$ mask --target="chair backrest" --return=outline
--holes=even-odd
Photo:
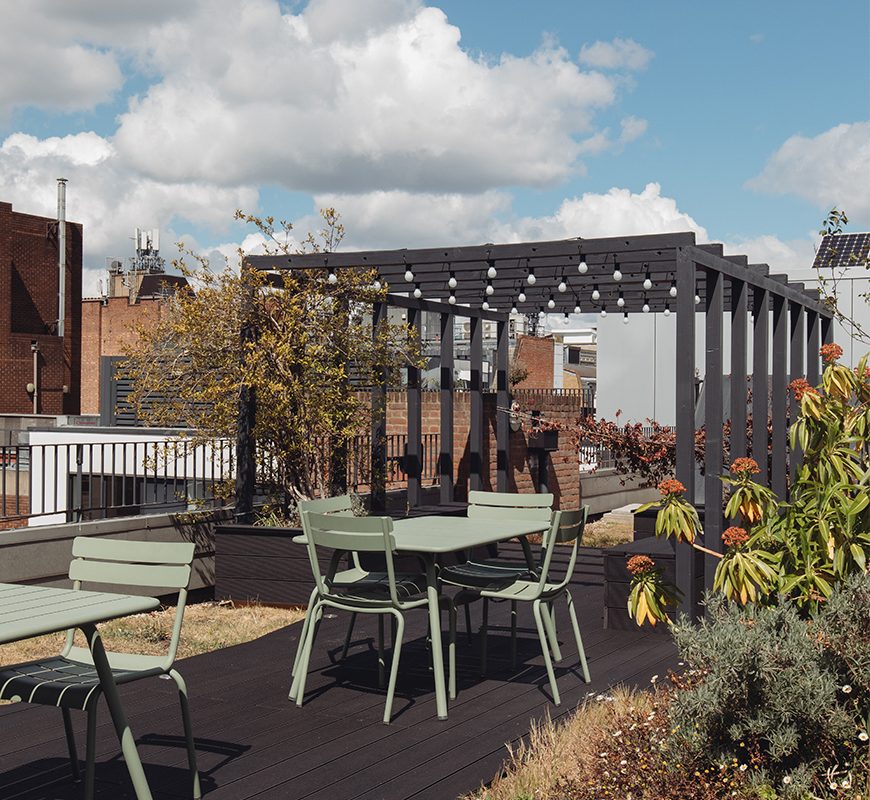
[[[318,514],[330,514],[340,516],[354,516],[353,501],[349,494],[319,499],[297,501],[297,507],[301,518],[302,512],[312,512]],[[349,554],[352,565],[357,569],[362,569],[357,552],[353,551]]]
[[[468,517],[477,519],[510,520],[541,520],[550,521],[554,497],[553,493],[526,494],[491,492],[473,490],[468,493]]]
[[[392,520],[388,517],[372,516],[364,517],[342,516],[304,511],[300,513],[316,588],[321,598],[342,602],[343,596],[333,591],[332,581],[342,555],[348,552],[374,553],[383,554],[385,560],[390,599],[394,605],[399,606],[393,560],[395,545]],[[321,570],[317,551],[318,547],[334,551],[327,574]]]
[[[582,538],[588,513],[588,506],[584,506],[578,511],[559,511],[554,514],[553,524],[543,539],[541,570],[539,587],[541,591],[548,582],[552,587],[551,563],[556,544],[572,544],[569,562],[561,581],[556,584],[556,588],[564,588],[571,579],[575,567],[578,547]]]
[[[195,548],[194,543],[172,542],[149,542],[79,536],[74,539],[69,574],[75,589],[81,589],[83,584],[117,585],[145,589],[164,588],[178,591],[178,602],[167,657],[169,665],[174,661],[180,635]],[[73,632],[67,632],[67,652],[72,645]]]

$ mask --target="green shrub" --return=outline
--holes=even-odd
[[[802,798],[812,791],[832,796],[855,789],[856,782],[867,782],[867,728],[870,699],[870,577],[864,573],[841,585],[809,620],[803,619],[792,601],[771,607],[732,604],[719,596],[707,596],[707,617],[695,626],[682,619],[673,628],[674,637],[686,665],[685,686],[674,694],[671,705],[671,730],[667,748],[697,763],[737,765],[748,772],[755,784],[773,786],[781,798]]]

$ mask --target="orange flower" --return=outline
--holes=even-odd
[[[843,353],[843,350],[841,346],[835,343],[830,343],[823,345],[820,349],[820,354],[826,363],[830,363],[842,357]]]
[[[658,488],[662,496],[681,494],[685,493],[685,488],[682,483],[675,479],[671,478],[672,479],[666,479],[659,483]]]
[[[749,535],[745,529],[737,526],[731,526],[722,533],[722,542],[728,547],[735,547],[744,543],[749,539]]]
[[[745,475],[752,475],[760,473],[760,469],[757,463],[754,459],[745,457],[736,459],[731,465],[730,470],[733,474],[740,476]]]
[[[643,555],[637,555],[627,559],[627,568],[630,573],[635,576],[643,575],[652,571],[655,567],[655,563],[651,557]]]
[[[808,393],[818,394],[815,388],[812,387],[805,378],[801,377],[794,380],[789,384],[789,388],[793,393],[797,401],[801,401],[804,395]]]

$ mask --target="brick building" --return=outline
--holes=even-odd
[[[82,246],[82,225],[66,222],[66,246],[65,319],[63,339],[57,335],[58,305],[58,220],[13,211],[12,204],[0,202],[0,413],[17,414],[78,414],[80,405]],[[36,395],[36,410],[34,406],[34,387]]]
[[[136,326],[146,324],[159,318],[166,297],[187,283],[186,278],[162,273],[141,274],[131,273],[110,274],[109,295],[97,298],[86,298],[82,303],[81,414],[100,414],[100,372],[101,356],[122,356],[125,348],[134,341]]]

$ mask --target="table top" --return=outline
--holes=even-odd
[[[444,554],[497,542],[512,538],[546,531],[551,526],[545,521],[523,520],[515,521],[478,519],[464,517],[434,515],[394,520],[394,533],[397,551],[420,553]],[[293,543],[308,544],[303,534],[293,538]]]
[[[159,607],[159,601],[153,597],[127,595],[39,586],[0,583],[0,644],[17,641],[23,639],[147,611]]]

